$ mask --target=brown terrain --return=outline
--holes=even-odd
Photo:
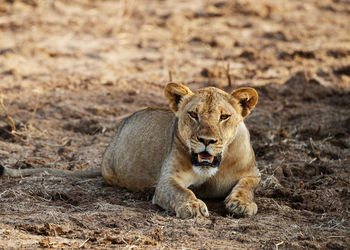
[[[259,208],[258,214],[251,218],[236,218],[226,213],[222,201],[212,200],[207,201],[211,217],[183,220],[151,204],[152,190],[134,193],[122,188],[108,186],[101,178],[86,179],[57,177],[45,173],[18,179],[0,178],[0,248],[121,248],[286,249],[350,249],[350,2],[346,0],[268,1],[239,0],[235,1],[205,0],[178,1],[154,0],[125,1],[61,0],[0,0],[0,164],[12,168],[39,168],[44,167],[73,170],[94,168],[100,164],[103,152],[122,117],[145,106],[167,106],[162,89],[168,81],[182,82],[194,89],[207,86],[215,86],[229,91],[239,86],[257,87],[260,97],[257,107],[246,120],[262,177],[262,181],[255,198]]]

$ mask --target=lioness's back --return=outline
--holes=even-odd
[[[102,174],[108,184],[122,186],[132,190],[141,190],[148,187],[152,187],[156,185],[160,173],[160,169],[171,144],[174,130],[175,116],[170,110],[154,108],[148,108],[137,112],[128,117],[123,121],[114,137],[104,153],[102,164]]]

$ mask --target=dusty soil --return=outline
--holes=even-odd
[[[349,218],[350,196],[349,174],[350,156],[350,2],[346,0],[270,1],[171,1],[151,0],[147,1],[29,0],[0,0],[0,89],[2,103],[0,113],[0,164],[14,168],[33,168],[46,167],[75,170],[92,168],[99,165],[103,151],[114,132],[119,118],[142,107],[153,105],[167,106],[162,94],[163,87],[169,80],[182,82],[193,88],[216,86],[228,91],[238,86],[256,86],[260,96],[259,104],[246,122],[251,132],[252,141],[263,178],[257,193],[258,214],[252,218],[234,218],[226,213],[221,201],[207,201],[211,216],[207,219],[181,220],[151,204],[152,190],[136,193],[106,185],[101,178],[89,179],[62,178],[43,174],[21,179],[0,179],[0,249],[49,247],[68,248],[84,247],[89,248],[213,248],[298,249],[302,248],[341,249],[350,248],[350,223]]]

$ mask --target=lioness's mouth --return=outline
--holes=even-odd
[[[203,152],[201,152],[197,154],[198,162],[208,162],[212,163],[214,160],[214,156],[213,156],[207,152],[205,151]]]
[[[192,150],[191,155],[191,161],[194,166],[203,166],[218,167],[221,161],[221,154],[214,156],[209,153],[206,151],[195,153]]]

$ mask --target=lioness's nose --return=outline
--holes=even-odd
[[[217,140],[207,138],[201,137],[197,137],[198,141],[199,141],[206,145],[206,146],[210,144],[213,144],[217,142]]]

